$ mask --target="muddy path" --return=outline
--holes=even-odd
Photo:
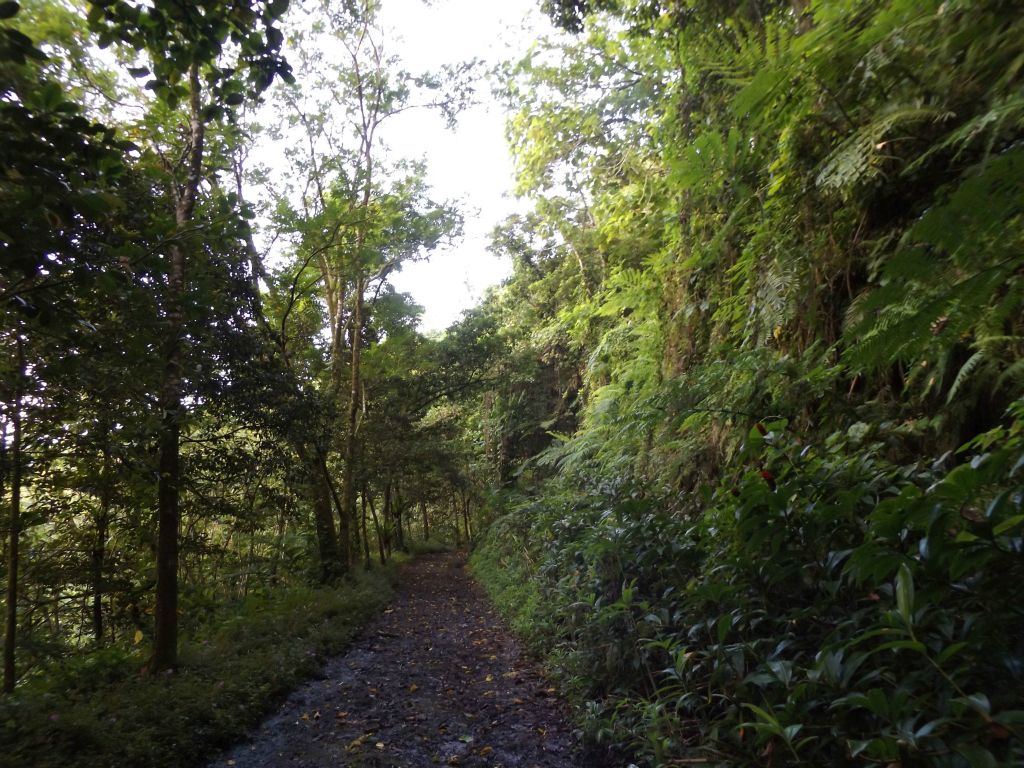
[[[419,558],[404,569],[396,596],[384,614],[369,626],[347,653],[328,662],[321,678],[297,689],[248,741],[210,763],[212,767],[265,768],[280,766],[317,768],[455,765],[495,768],[569,768],[580,764],[563,704],[535,666],[522,654],[482,592],[466,573],[464,556],[455,552]]]

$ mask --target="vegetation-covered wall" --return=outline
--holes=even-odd
[[[517,460],[476,567],[577,693],[593,739],[658,764],[785,765],[1011,765],[1021,761],[1022,616],[1013,593],[1022,573],[1022,376],[1024,19],[1017,4],[1001,2],[623,2],[549,4],[555,18],[578,33],[570,42],[541,46],[509,70],[508,100],[519,108],[509,127],[523,191],[537,200],[534,213],[499,230],[495,244],[516,261],[515,277],[490,303],[531,361],[561,385],[561,398],[546,396],[547,387],[511,384],[484,410]],[[537,451],[537,429],[548,433],[548,445]]]

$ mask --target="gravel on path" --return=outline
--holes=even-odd
[[[395,599],[345,654],[328,661],[322,677],[296,690],[251,736],[251,740],[218,757],[210,768],[343,768],[388,768],[441,765],[498,768],[572,768],[581,764],[564,704],[533,662],[524,656],[482,592],[466,572],[464,553],[448,553],[419,557],[403,569]]]

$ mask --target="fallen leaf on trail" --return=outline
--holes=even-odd
[[[410,693],[415,693],[418,689],[418,685],[414,683],[410,685],[408,689]]]
[[[361,748],[366,738],[366,735],[361,735],[350,742],[345,748],[350,751]]]
[[[485,682],[493,682],[493,678],[494,679],[492,674],[488,674],[485,679]]]
[[[377,741],[375,744],[376,749],[380,750],[384,750],[385,746],[384,742]]]
[[[480,748],[478,752],[479,755],[485,757],[490,754],[494,749],[490,746],[485,746]]]

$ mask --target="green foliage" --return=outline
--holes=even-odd
[[[275,24],[288,8],[288,0],[273,0],[257,2],[206,3],[199,7],[183,6],[171,0],[157,0],[151,3],[108,2],[97,0],[89,2],[88,23],[98,34],[98,45],[105,48],[115,42],[150,53],[152,72],[143,67],[131,73],[137,77],[153,76],[145,85],[173,109],[179,103],[187,100],[189,89],[182,77],[193,67],[209,67],[205,73],[206,81],[226,106],[236,106],[244,100],[243,89],[247,85],[254,96],[268,87],[276,75],[292,82],[290,66],[279,54],[285,36]],[[238,64],[226,67],[221,60],[225,50],[238,52]]]
[[[1013,586],[1022,577],[1020,553],[1024,535],[1024,403],[1017,402],[1010,423],[979,438],[954,461],[899,466],[887,459],[903,438],[897,425],[856,425],[819,443],[804,443],[780,421],[751,429],[741,458],[714,489],[687,501],[688,514],[665,515],[666,498],[608,500],[547,486],[543,500],[519,503],[494,525],[473,566],[520,629],[547,652],[580,702],[590,739],[643,756],[654,765],[671,764],[674,757],[702,758],[712,765],[763,765],[766,758],[785,765],[841,765],[883,761],[912,765],[1014,765],[1024,753],[1020,729],[1022,629]]]
[[[545,7],[562,26],[582,34],[568,43],[544,41],[512,72],[510,132],[524,191],[536,198],[536,212],[507,222],[494,241],[516,264],[510,284],[492,299],[535,386],[518,391],[510,382],[485,405],[495,455],[516,464],[520,502],[499,508],[475,565],[519,628],[545,653],[574,695],[589,738],[615,751],[614,761],[643,760],[650,764],[983,766],[1021,762],[1021,618],[1012,596],[1021,571],[1022,252],[1021,89],[1024,20],[1017,5],[1003,2],[621,2],[551,2]],[[543,396],[545,369],[578,383],[571,404]],[[530,425],[544,430],[543,439],[524,441]]]
[[[237,605],[220,607],[220,617],[185,645],[182,653],[187,672],[156,677],[139,677],[139,655],[115,648],[97,651],[60,665],[0,704],[0,739],[8,766],[94,766],[126,762],[150,766],[194,766],[241,738],[291,689],[317,672],[323,659],[342,650],[389,599],[395,566],[359,575],[353,584],[340,589],[297,588],[265,597],[252,597]]]

